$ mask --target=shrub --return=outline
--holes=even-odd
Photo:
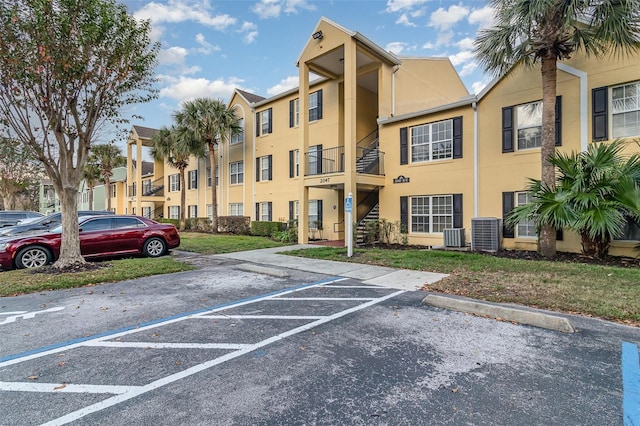
[[[297,220],[290,220],[287,225],[287,227],[285,230],[279,231],[272,233],[271,238],[278,241],[288,243],[295,243],[298,241],[297,226]]]
[[[210,232],[212,228],[211,227],[211,220],[208,218],[190,218],[185,220],[185,229],[196,232]]]
[[[159,218],[156,220],[161,223],[167,223],[172,224],[177,228],[179,228],[179,220],[177,219]]]
[[[252,230],[252,226],[250,217],[246,216],[218,216],[218,227],[219,231],[225,233],[229,233],[239,235],[249,235]]]
[[[282,223],[283,222],[264,221],[252,221],[251,224],[251,235],[260,236],[270,237],[276,232],[284,231],[286,224]]]

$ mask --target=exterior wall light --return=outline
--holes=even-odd
[[[323,34],[322,31],[318,31],[314,33],[313,32],[312,38],[315,40],[321,40],[323,38]]]

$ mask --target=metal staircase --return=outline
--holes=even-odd
[[[355,239],[356,245],[362,245],[365,243],[365,239],[367,227],[367,223],[372,222],[378,223],[379,217],[379,203],[374,205],[374,206],[357,225],[356,230],[356,235]]]

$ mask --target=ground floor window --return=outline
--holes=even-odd
[[[229,208],[229,212],[230,216],[243,216],[243,203],[230,203]]]
[[[262,203],[257,203],[258,207],[258,215],[257,213],[258,220],[263,221],[272,221],[272,202],[260,202]]]
[[[411,232],[420,233],[436,233],[443,232],[444,228],[453,228],[453,195],[435,195],[433,196],[417,196],[411,197],[411,222],[410,226]]]
[[[618,240],[640,241],[640,222],[635,221],[631,218],[627,218],[626,222],[623,228],[622,234],[614,239]]]
[[[151,218],[151,207],[142,207],[142,216],[146,218]]]
[[[516,237],[521,238],[533,238],[537,237],[536,227],[534,222],[530,220],[531,221],[519,222],[515,228],[516,232]],[[515,207],[528,204],[531,202],[531,194],[527,192],[516,192],[515,197]]]
[[[179,219],[180,217],[180,206],[170,206],[168,207],[169,213],[169,218],[172,219]]]
[[[197,205],[189,205],[188,209],[189,217],[190,218],[194,218],[198,217],[197,214]]]

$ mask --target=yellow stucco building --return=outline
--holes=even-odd
[[[210,189],[215,180],[219,215],[245,215],[257,220],[286,222],[298,218],[300,243],[316,237],[337,241],[345,238],[345,196],[352,193],[356,223],[369,214],[403,225],[407,231],[407,243],[425,246],[471,244],[482,249],[497,247],[535,250],[537,241],[533,225],[524,223],[511,230],[502,227],[502,219],[516,205],[527,202],[526,179],[540,177],[541,81],[539,69],[516,69],[494,81],[478,95],[470,95],[448,58],[396,57],[361,35],[322,17],[310,35],[298,59],[300,87],[269,98],[236,89],[229,102],[240,118],[245,131],[217,149],[217,170],[212,174],[207,159],[192,159],[186,174],[186,217],[205,217],[211,214]],[[640,57],[596,59],[578,56],[558,64],[557,113],[557,149],[567,152],[585,150],[590,142],[640,136]],[[130,213],[178,218],[180,205],[178,171],[157,160],[149,173],[136,166],[156,130],[134,126],[129,139],[126,202],[116,203]],[[628,254],[640,238],[640,227],[630,223],[621,239],[613,243],[611,254]],[[564,231],[557,242],[559,251],[580,251],[579,237]],[[629,152],[640,152],[636,143],[629,143]]]

